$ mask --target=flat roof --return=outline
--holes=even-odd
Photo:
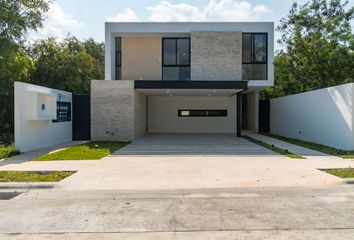
[[[274,32],[274,22],[105,22],[106,32],[121,33],[183,33],[197,31],[238,31],[243,32],[247,31],[252,32]]]

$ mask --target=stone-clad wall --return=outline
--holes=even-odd
[[[242,32],[191,32],[191,80],[222,80],[227,81],[242,80]]]
[[[134,81],[130,80],[109,81],[99,80],[91,80],[91,139],[94,140],[117,141],[129,141],[133,140],[135,136],[134,121],[134,97],[135,99]]]

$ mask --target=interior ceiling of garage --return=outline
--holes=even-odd
[[[147,96],[232,96],[241,91],[243,91],[243,89],[137,89],[135,90]]]

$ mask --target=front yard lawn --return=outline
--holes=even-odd
[[[354,178],[354,168],[339,168],[335,169],[328,169],[322,170],[328,173],[336,176],[342,178]]]
[[[302,157],[304,156],[298,155],[294,153],[289,152],[288,150],[279,148],[273,145],[268,144],[259,140],[257,140],[253,138],[248,136],[244,136],[245,139],[249,140],[249,141],[264,147],[269,149],[273,151],[281,154],[291,158],[304,159],[306,158]]]
[[[70,176],[76,172],[70,171],[57,171],[53,172],[29,171],[0,171],[0,182],[58,182]]]
[[[19,151],[16,151],[14,146],[13,143],[13,136],[8,134],[0,134],[0,159],[6,158],[19,154]]]
[[[311,142],[303,141],[298,139],[290,138],[285,137],[277,135],[267,133],[263,133],[263,135],[278,139],[293,144],[306,148],[325,153],[331,155],[337,156],[343,158],[345,158],[354,159],[354,151],[349,151],[338,149],[324,145]]]
[[[45,161],[68,160],[95,160],[100,159],[129,144],[129,142],[100,142],[90,142],[75,146],[70,147],[54,153],[47,154],[38,158],[34,159],[34,161]]]

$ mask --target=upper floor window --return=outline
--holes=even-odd
[[[122,62],[121,55],[121,39],[120,37],[116,37],[115,40],[115,73],[115,79],[117,80],[121,80],[121,62]]]
[[[162,57],[162,80],[181,80],[183,81],[190,80],[190,38],[163,38]]]
[[[243,33],[242,38],[242,76],[243,80],[267,80],[267,49],[268,45],[267,38],[267,33]]]

